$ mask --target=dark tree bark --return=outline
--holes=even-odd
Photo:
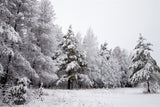
[[[21,3],[19,4],[18,5],[17,16],[20,12]],[[14,26],[14,30],[17,31],[17,21]]]
[[[69,78],[68,83],[68,89],[71,89],[71,80]]]
[[[147,83],[147,92],[150,93],[150,85],[148,80]]]
[[[8,64],[6,68],[6,71],[3,77],[2,78],[1,82],[2,84],[2,90],[3,88],[2,94],[6,93],[5,92],[5,86],[7,82],[8,78],[9,74],[8,76],[9,72],[9,66],[11,61],[12,55],[9,55],[8,58]]]

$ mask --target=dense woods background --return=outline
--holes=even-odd
[[[70,89],[91,88],[105,88],[128,87],[133,87],[142,82],[146,82],[148,92],[155,92],[158,87],[160,82],[159,68],[156,62],[152,57],[150,53],[152,45],[145,40],[141,35],[132,53],[127,52],[126,50],[122,49],[118,46],[113,49],[109,48],[106,42],[100,45],[100,47],[94,34],[91,28],[89,28],[85,35],[82,36],[80,33],[76,33],[72,30],[72,26],[69,26],[67,34],[63,34],[59,25],[54,24],[55,16],[55,12],[49,0],[43,0],[39,1],[35,0],[0,0],[0,88],[4,97],[5,91],[24,82],[23,86],[29,83],[30,87],[34,88],[39,87],[43,84],[43,87],[48,88],[66,88]]]

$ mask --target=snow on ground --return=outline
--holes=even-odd
[[[123,88],[119,89],[95,89],[77,90],[61,90],[57,89],[51,90],[46,89],[45,92],[44,101],[33,101],[28,104],[24,106],[19,106],[22,107],[160,107],[160,94],[147,94],[141,93],[145,90],[138,88]]]

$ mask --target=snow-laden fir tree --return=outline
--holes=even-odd
[[[104,87],[113,88],[111,87],[116,87],[120,86],[121,75],[120,66],[118,61],[114,56],[113,58],[113,54],[111,50],[108,50],[107,45],[107,43],[103,43],[105,44],[101,45],[100,52],[100,62],[101,62],[99,66],[100,70],[101,70],[100,73],[102,81],[104,85]]]
[[[151,47],[152,45],[151,43],[147,43],[145,39],[140,35],[138,42],[138,43],[135,48],[134,50],[135,52],[132,58],[132,63],[130,67],[130,68],[133,72],[133,74],[131,76],[131,81],[134,83],[139,82],[137,83],[143,82],[147,83],[147,91],[148,93],[152,92],[156,92],[156,90],[158,87],[160,76],[159,68],[156,62],[152,57],[150,53],[152,51]]]
[[[81,81],[88,82],[89,85],[90,81],[87,75],[85,75],[85,67],[87,66],[85,60],[84,61],[85,56],[79,52],[78,48],[77,50],[77,45],[78,41],[76,39],[72,30],[72,29],[71,25],[68,30],[68,31],[67,35],[65,35],[61,44],[60,45],[60,46],[62,50],[62,54],[58,57],[59,63],[59,68],[60,66],[59,72],[61,72],[60,77],[60,78],[57,82],[58,85],[60,82],[67,81],[68,83],[68,84],[67,88],[69,89],[73,88],[73,82],[77,81]]]
[[[0,82],[5,85],[7,82],[13,85],[15,81],[14,80],[19,77],[23,76],[27,76],[28,78],[35,77],[35,71],[31,66],[30,64],[22,54],[20,51],[21,49],[22,44],[28,42],[28,40],[24,37],[24,33],[25,35],[27,34],[28,36],[28,31],[23,33],[24,29],[28,29],[30,32],[31,26],[31,21],[34,15],[31,15],[33,11],[33,5],[35,2],[35,0],[31,1],[31,0],[7,0],[1,0],[0,3],[1,16],[0,17],[0,43],[0,61],[2,64],[4,68],[4,72],[3,77],[2,77]],[[33,75],[33,76],[30,75],[34,74]]]
[[[103,85],[100,87],[104,86],[102,87],[108,87],[108,82],[110,81],[109,78],[110,75],[108,71],[109,69],[108,70],[109,66],[109,61],[111,54],[111,50],[108,50],[107,44],[108,45],[105,41],[105,43],[101,45],[99,54],[100,60],[100,66],[99,64],[100,69],[100,73],[101,81],[104,83],[100,85]]]
[[[28,36],[28,34],[33,26],[36,22],[37,10],[36,8],[37,4],[37,0],[1,0],[0,2],[2,9],[1,7],[2,11],[1,12],[2,16],[0,17],[4,18],[2,20],[14,28],[14,30],[18,32],[20,36],[24,38],[26,36]]]
[[[9,71],[9,67],[11,63],[12,59],[14,55],[14,53],[13,49],[12,49],[15,44],[21,41],[21,39],[18,34],[11,26],[6,24],[3,20],[0,20],[0,54],[1,58],[0,56],[0,61],[4,69],[3,75],[4,76],[0,77],[0,83],[2,84],[2,88],[4,88],[6,83],[8,80]],[[5,9],[4,11],[6,11]]]
[[[109,60],[109,59],[111,55],[111,50],[108,50],[107,45],[108,45],[105,41],[105,43],[101,45],[100,51],[100,55],[103,56],[104,61],[105,60]]]

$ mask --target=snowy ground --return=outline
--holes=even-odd
[[[97,89],[79,90],[45,90],[45,92],[44,101],[33,101],[30,103],[24,106],[19,106],[22,107],[160,107],[160,94],[146,94],[142,93],[143,91],[143,89],[137,88],[131,88],[133,89],[127,88],[123,88],[125,89]]]

